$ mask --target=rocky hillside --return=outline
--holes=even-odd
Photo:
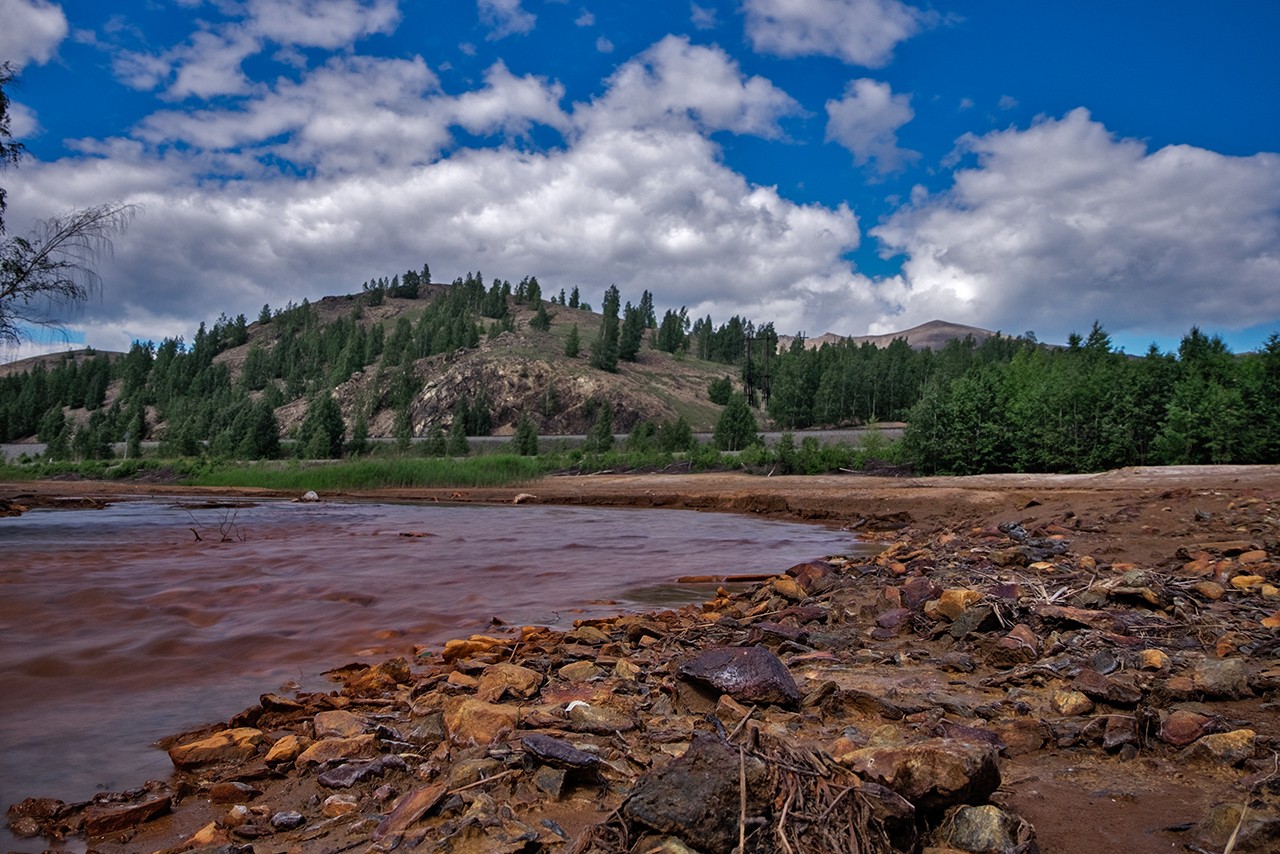
[[[707,399],[709,382],[723,376],[737,377],[736,367],[660,352],[646,343],[636,362],[620,362],[617,374],[591,367],[590,352],[602,321],[600,314],[557,305],[550,308],[551,327],[544,332],[529,327],[536,310],[530,306],[512,307],[514,330],[483,338],[476,349],[465,348],[417,360],[412,367],[420,383],[410,405],[414,436],[425,436],[436,426],[449,429],[457,403],[482,393],[488,398],[494,434],[508,436],[523,413],[533,417],[543,434],[578,434],[587,432],[604,400],[613,405],[615,430],[626,431],[644,418],[658,422],[684,416],[696,430],[711,430],[722,408]],[[335,388],[347,424],[353,423],[359,408],[383,396],[389,377],[376,366],[369,366]],[[389,330],[401,316],[417,316],[426,300],[387,299],[377,307],[361,307],[359,322],[368,328],[380,322]],[[226,364],[238,379],[250,347],[256,342],[265,347],[275,346],[275,329],[254,322],[247,343],[220,353],[215,361]],[[314,305],[323,323],[353,312],[360,300],[350,297],[327,297]],[[283,432],[288,432],[304,418],[308,401],[297,398],[276,411]],[[395,413],[391,408],[379,408],[369,422],[370,436],[392,436]],[[582,348],[578,358],[565,357],[565,344],[576,324]]]

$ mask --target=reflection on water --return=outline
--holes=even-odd
[[[672,585],[675,577],[777,571],[801,560],[848,550],[850,535],[810,526],[671,510],[608,510],[530,506],[498,507],[269,502],[234,508],[140,501],[118,503],[100,511],[35,511],[0,523],[0,809],[31,794],[82,800],[98,789],[115,790],[166,777],[171,769],[164,753],[147,746],[162,736],[226,718],[288,682],[310,691],[330,689],[319,671],[354,659],[373,660],[489,628],[491,623],[567,625],[582,617],[674,606],[708,598],[716,585]]]

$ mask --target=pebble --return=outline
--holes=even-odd
[[[306,823],[306,819],[301,813],[294,811],[281,811],[272,815],[270,821],[272,827],[278,830],[291,830],[299,828]]]

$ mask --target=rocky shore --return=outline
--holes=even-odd
[[[9,827],[38,851],[83,838],[91,851],[357,851],[862,852],[1275,851],[1280,839],[1280,470],[1252,469],[1121,473],[1094,479],[930,480],[877,485],[864,479],[559,479],[521,488],[530,501],[693,506],[838,521],[884,547],[877,555],[828,555],[751,584],[727,582],[698,608],[579,622],[571,632],[505,626],[405,659],[337,668],[332,692],[268,695],[223,725],[167,740],[173,777],[76,805],[34,797],[10,809]],[[505,500],[494,492],[448,495],[453,500]]]

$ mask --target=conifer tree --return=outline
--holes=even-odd
[[[299,443],[304,457],[312,459],[336,459],[342,456],[345,427],[339,406],[331,394],[326,391],[320,393],[308,408],[299,435]]]
[[[622,361],[636,362],[642,342],[645,327],[644,308],[634,307],[628,302],[623,313],[623,320],[619,338],[618,351],[618,356]]]
[[[525,456],[538,456],[538,430],[530,416],[526,413],[521,416],[517,424],[512,443],[516,453]]]
[[[470,451],[464,420],[455,416],[448,436],[447,455],[456,457],[469,455]]]
[[[745,396],[735,391],[731,396],[714,428],[713,440],[717,448],[727,451],[735,451],[740,450],[757,441],[758,424],[747,403]]]
[[[448,452],[448,440],[440,424],[436,423],[432,427],[428,434],[426,442],[424,444],[424,452],[427,456],[436,457],[444,457]]]
[[[605,400],[600,405],[596,420],[588,433],[582,449],[589,453],[602,453],[612,449],[614,442],[614,437],[612,429],[613,409],[609,401]]]
[[[620,332],[618,315],[620,300],[620,295],[616,286],[611,285],[603,295],[603,320],[600,332],[592,347],[591,364],[596,368],[610,372],[617,372]]]
[[[346,449],[350,455],[357,456],[365,454],[369,448],[369,434],[368,419],[362,406],[356,416],[352,428],[352,435]]]
[[[551,320],[550,316],[547,312],[544,304],[539,300],[535,316],[529,322],[530,328],[540,331],[546,331],[550,328]]]

